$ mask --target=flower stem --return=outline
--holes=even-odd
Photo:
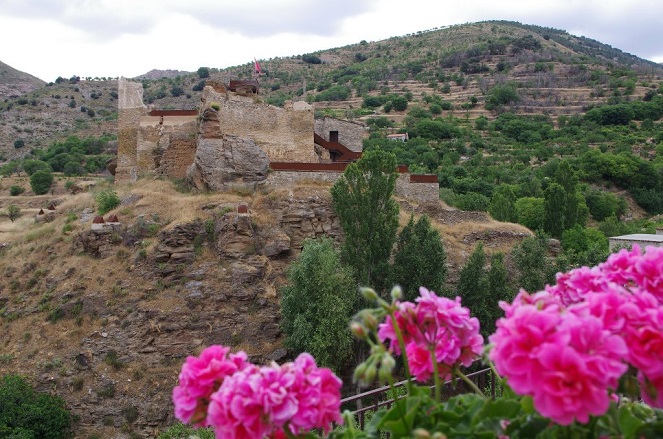
[[[430,353],[433,366],[433,370],[435,389],[435,401],[439,403],[441,400],[441,391],[442,383],[440,382],[439,371],[439,367],[435,355],[435,348],[436,347],[432,346],[428,348]]]
[[[405,411],[401,405],[402,401],[398,398],[398,395],[396,389],[393,384],[394,384],[393,378],[391,375],[388,380],[393,399],[394,399],[394,404],[397,406],[401,420],[409,435],[411,434],[411,432],[407,422],[405,418]]]
[[[486,397],[481,389],[473,382],[463,373],[456,367],[454,367],[454,374],[455,374],[460,378],[473,390],[478,394],[482,396],[485,400]]]

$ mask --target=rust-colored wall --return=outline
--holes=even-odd
[[[175,178],[185,178],[188,166],[192,164],[195,156],[196,147],[197,115],[184,115],[176,116],[141,116],[137,139],[136,161],[139,172],[153,172]]]

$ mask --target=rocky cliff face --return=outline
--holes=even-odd
[[[278,290],[284,283],[286,268],[300,250],[305,239],[325,235],[339,238],[341,231],[329,205],[328,191],[320,190],[306,196],[262,197],[259,206],[247,202],[246,213],[238,213],[238,207],[244,203],[207,203],[198,218],[157,231],[161,225],[157,215],[140,215],[124,222],[119,227],[96,231],[84,229],[72,235],[68,250],[48,267],[37,264],[22,267],[5,258],[1,269],[5,275],[0,291],[0,325],[4,343],[0,365],[0,373],[17,372],[28,375],[40,390],[51,391],[63,397],[78,420],[76,427],[77,437],[86,437],[95,433],[107,437],[155,437],[157,430],[175,422],[170,395],[184,358],[211,344],[223,344],[246,351],[254,362],[285,361],[289,355],[283,347],[279,313]],[[139,197],[130,197],[125,209],[136,209],[148,201]],[[24,294],[29,276],[36,280],[34,299]]]

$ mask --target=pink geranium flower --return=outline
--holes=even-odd
[[[448,378],[451,370],[458,365],[470,365],[483,351],[483,339],[479,332],[479,323],[477,319],[470,316],[470,310],[461,306],[461,300],[458,296],[455,300],[437,296],[433,291],[420,287],[420,296],[416,300],[416,304],[409,302],[400,303],[394,314],[396,322],[401,330],[411,371],[417,380],[426,381],[431,377],[433,369],[433,361],[437,362],[439,374],[442,378]],[[388,344],[391,350],[396,353],[400,352],[392,318],[388,317],[380,326],[378,333],[380,340]]]
[[[204,426],[210,397],[213,392],[217,390],[226,378],[247,366],[247,355],[243,352],[228,355],[229,347],[214,345],[203,350],[199,357],[188,356],[182,368],[179,378],[179,384],[173,390],[173,400],[175,407],[175,416],[184,423],[192,423],[198,426]]]

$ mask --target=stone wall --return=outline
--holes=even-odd
[[[138,131],[141,118],[147,113],[147,108],[143,103],[143,88],[142,83],[128,81],[124,78],[119,78],[118,83],[118,157],[115,177],[116,181],[134,181],[138,178],[137,157]]]
[[[345,146],[353,152],[362,152],[363,148],[363,140],[365,132],[365,129],[363,125],[353,122],[327,117],[315,120],[315,132],[326,140],[330,142],[330,131],[338,131],[338,142]]]
[[[317,162],[318,158],[313,147],[314,143],[313,138],[314,128],[313,107],[304,102],[300,102],[281,108],[265,104],[257,97],[239,97],[231,93],[223,93],[215,91],[212,87],[205,87],[202,98],[204,107],[214,104],[219,106],[218,110],[220,123],[219,128],[223,134],[253,140],[257,146],[264,150],[270,161],[309,162]]]
[[[337,172],[308,172],[286,171],[279,171],[271,170],[267,179],[268,184],[277,187],[287,187],[298,183],[311,182],[326,182],[332,184],[344,174]],[[439,199],[439,183],[410,183],[410,174],[404,174],[400,174],[396,182],[395,195],[401,197],[420,202],[437,202]]]
[[[439,199],[439,185],[437,182],[433,183],[414,183],[410,182],[410,174],[400,174],[396,182],[395,194],[401,197],[422,202],[437,202]]]
[[[193,163],[196,150],[197,116],[141,116],[137,138],[136,161],[137,169],[141,172],[153,172],[175,178],[185,178],[187,168]]]

